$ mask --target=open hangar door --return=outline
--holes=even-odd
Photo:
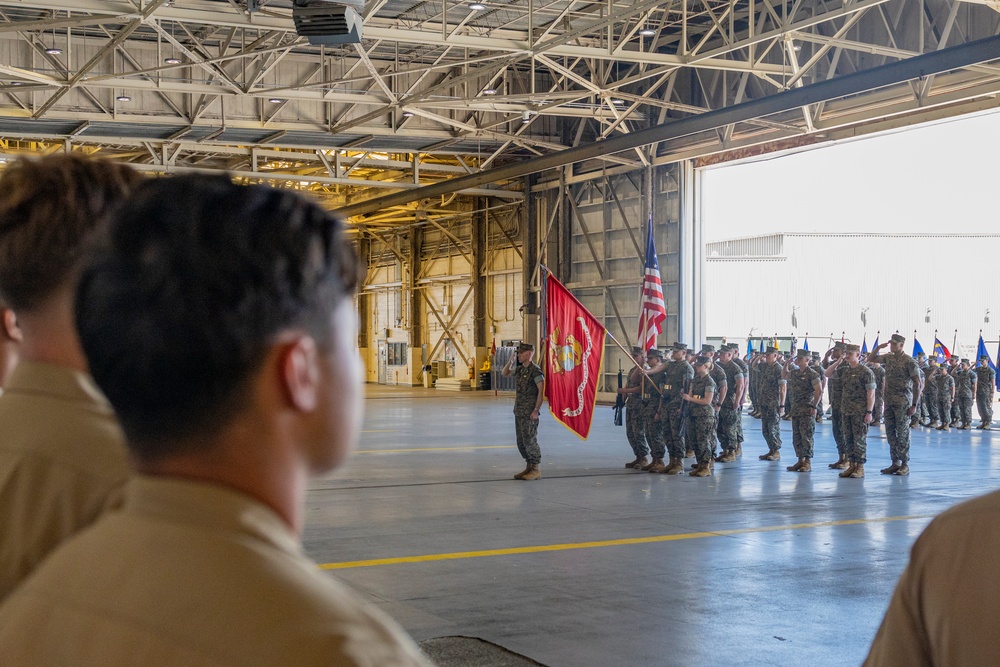
[[[1000,150],[1000,113],[992,112],[931,123],[880,135],[699,168],[697,181],[701,238],[700,278],[700,322],[705,337],[745,342],[748,337],[793,336],[814,350],[826,350],[831,337],[871,345],[879,334],[883,343],[894,331],[917,341],[929,352],[937,335],[948,347],[973,356],[981,333],[986,341],[996,341],[1000,330],[1000,287],[995,279],[995,262],[1000,246],[995,203],[995,178],[986,158]]]

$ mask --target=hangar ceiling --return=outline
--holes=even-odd
[[[982,39],[1000,34],[1000,0],[606,0],[486,0],[484,10],[451,0],[371,0],[364,6],[364,41],[356,45],[313,47],[294,33],[289,0],[0,0],[0,158],[25,152],[80,150],[128,161],[149,172],[226,169],[242,180],[265,180],[312,191],[332,208],[345,208],[373,198],[521,162]],[[705,158],[762,144],[785,146],[824,140],[998,106],[1000,65],[984,63],[590,159],[575,166],[571,174],[615,173],[692,158]],[[515,205],[525,197],[523,178],[466,188],[449,197],[418,199],[353,221],[364,227],[405,226],[469,209],[472,196]]]

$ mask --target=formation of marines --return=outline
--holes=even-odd
[[[813,469],[815,424],[824,422],[824,394],[829,398],[829,417],[839,458],[827,465],[845,478],[864,478],[869,426],[883,426],[889,444],[891,463],[879,472],[899,476],[909,475],[910,429],[920,426],[941,430],[972,429],[972,405],[977,405],[981,429],[991,428],[996,373],[985,355],[974,368],[969,359],[952,358],[943,363],[920,353],[915,359],[904,352],[905,337],[897,334],[865,355],[859,346],[839,341],[823,355],[800,349],[790,356],[771,346],[742,360],[737,344],[705,345],[698,352],[679,342],[670,347],[667,361],[659,350],[632,349],[635,365],[619,392],[626,397],[627,436],[635,458],[625,468],[674,475],[684,472],[684,458],[695,458],[688,474],[698,477],[711,476],[715,463],[733,463],[742,453],[742,413],[748,397],[752,406],[750,416],[761,419],[761,431],[768,450],[758,457],[763,461],[778,461],[781,457],[781,419],[791,421],[792,443],[797,461],[785,469],[802,474]]]

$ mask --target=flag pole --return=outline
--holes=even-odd
[[[955,333],[953,339],[953,345],[951,349],[953,355],[954,355],[956,347],[957,347],[957,329],[955,329]]]
[[[610,331],[605,331],[605,336],[613,341],[626,355],[636,368],[639,368],[642,373],[650,382],[655,390],[662,396],[662,393],[656,385],[656,384],[641,365],[635,362],[634,358],[630,351],[625,348],[613,335]]]

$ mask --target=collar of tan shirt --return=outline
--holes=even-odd
[[[27,395],[42,396],[76,402],[87,402],[110,415],[113,411],[112,407],[93,380],[88,374],[62,366],[41,362],[23,360],[13,369],[5,390],[7,396]]]
[[[245,493],[222,486],[186,478],[148,475],[136,475],[128,482],[123,512],[136,516],[201,528],[207,532],[248,534],[288,553],[299,557],[303,555],[298,537],[274,511]]]

